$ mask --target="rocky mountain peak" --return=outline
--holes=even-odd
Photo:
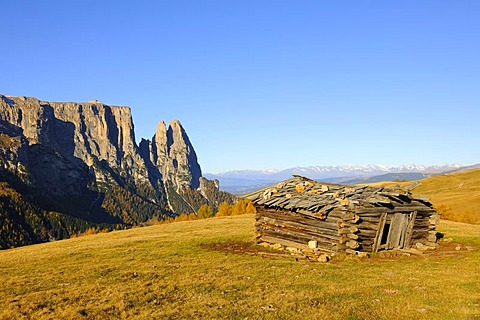
[[[159,122],[157,126],[156,133],[155,135],[161,137],[166,136],[167,128],[165,123],[163,120]]]
[[[167,130],[166,125],[164,121],[160,121],[157,127],[156,132],[152,139],[153,142],[152,147],[153,149],[151,158],[153,163],[158,167],[163,167],[165,163],[166,158],[168,157],[167,142]]]
[[[111,106],[96,100],[85,102],[48,102],[28,97],[15,97],[0,95],[0,182],[5,181],[29,190],[37,204],[49,211],[59,211],[79,218],[97,222],[134,224],[144,222],[154,215],[160,218],[177,213],[190,213],[206,203],[215,208],[222,201],[234,201],[233,196],[218,191],[218,184],[200,179],[202,174],[195,151],[185,130],[178,119],[171,121],[168,126],[161,120],[151,141],[143,139],[138,147],[135,140],[134,125],[130,108],[123,106]]]
[[[195,152],[186,132],[182,126],[179,120],[172,120],[167,128],[164,121],[160,121],[155,134],[152,139],[150,159],[153,164],[157,167],[162,176],[163,180],[177,190],[185,188],[190,188],[195,189],[199,187],[199,179],[201,176],[201,169]]]

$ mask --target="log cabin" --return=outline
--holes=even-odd
[[[409,190],[398,187],[392,188],[342,185],[319,182],[300,176],[295,176],[290,179],[256,191],[244,196],[252,201],[257,209],[255,226],[256,232],[256,242],[260,244],[279,245],[285,248],[294,248],[306,254],[317,253],[329,254],[340,253],[363,255],[381,250],[417,248],[423,247],[434,248],[437,239],[436,230],[437,214],[427,197],[412,194]]]

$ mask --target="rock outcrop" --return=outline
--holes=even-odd
[[[142,139],[140,146],[136,144],[133,121],[130,108],[106,105],[96,100],[83,103],[44,102],[34,98],[0,96],[0,180],[10,183],[16,189],[28,189],[33,202],[41,208],[58,212],[98,223],[135,224],[141,223],[153,217],[162,218],[186,212],[193,212],[206,202],[215,208],[222,201],[233,202],[234,196],[218,191],[218,185],[203,178],[196,154],[184,129],[178,120],[172,121],[168,127],[161,121],[151,141]]]
[[[164,182],[170,183],[177,191],[186,188],[196,189],[200,185],[199,180],[202,175],[200,167],[198,163],[196,154],[185,131],[178,120],[173,120],[169,125],[168,129],[163,121],[160,122],[154,135],[151,142],[148,140],[142,140],[140,148],[144,158],[148,158],[150,161],[160,172]]]

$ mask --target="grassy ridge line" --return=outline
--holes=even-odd
[[[53,318],[72,319],[150,319],[154,318],[171,319],[185,318],[202,319],[222,318],[235,319],[399,319],[468,319],[480,316],[480,253],[478,249],[441,257],[403,258],[387,261],[370,260],[364,261],[348,260],[339,264],[331,263],[327,264],[296,262],[291,259],[266,259],[255,256],[231,254],[200,248],[200,244],[233,240],[250,241],[253,237],[254,215],[244,215],[168,224],[108,233],[18,248],[0,252],[0,319],[49,319]],[[449,222],[442,222],[440,229],[455,240],[480,243],[480,227]]]

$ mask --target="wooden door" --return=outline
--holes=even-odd
[[[380,218],[379,225],[373,248],[374,253],[375,252],[382,249],[390,250],[388,249],[403,248],[410,247],[411,238],[416,216],[416,212],[412,212],[410,213],[383,213]]]
[[[386,241],[386,245],[385,249],[403,248],[407,228],[408,220],[408,215],[401,213],[396,213],[392,215],[388,235]]]

